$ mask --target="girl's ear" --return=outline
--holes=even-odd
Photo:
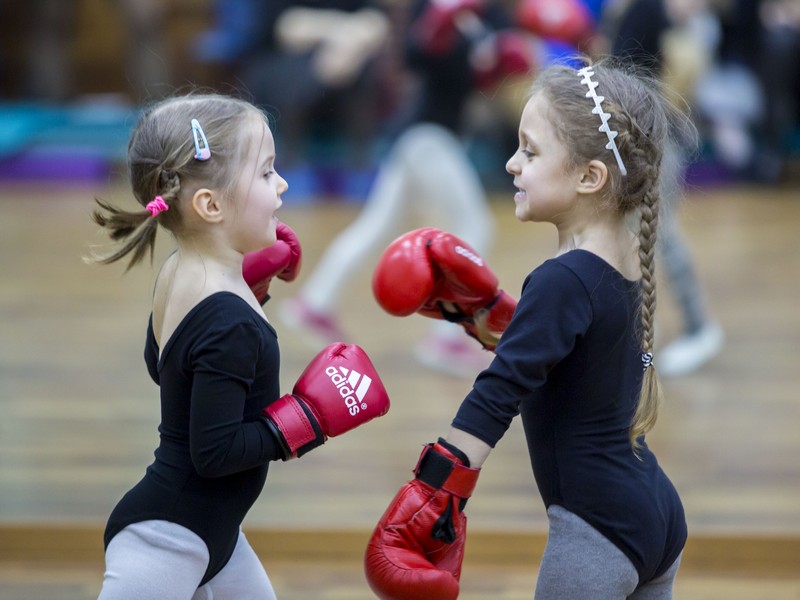
[[[224,217],[218,194],[212,190],[205,188],[199,188],[192,197],[192,207],[196,214],[203,220],[209,223],[218,223],[222,221]]]
[[[608,180],[608,169],[605,163],[597,159],[589,161],[580,174],[580,179],[578,183],[578,193],[591,194],[600,192]]]

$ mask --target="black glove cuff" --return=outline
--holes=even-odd
[[[455,467],[454,461],[433,449],[431,449],[423,455],[416,469],[416,478],[436,489],[441,488],[449,478]],[[469,460],[461,450],[439,438],[438,443],[454,454],[465,466],[469,467]]]
[[[315,439],[297,449],[297,457],[300,457],[312,450],[324,444],[327,439],[322,430],[316,416],[311,411],[302,399],[294,396],[306,415],[312,427],[315,434]]]
[[[297,402],[304,412],[315,434],[315,439],[298,448],[296,452],[296,457],[300,457],[315,448],[325,443],[326,437],[323,432],[317,419],[301,398],[294,396]],[[286,461],[290,460],[294,457],[289,446],[280,430],[274,422],[268,417],[264,415],[263,419],[271,432],[276,438],[283,453],[282,459]]]
[[[283,461],[289,460],[291,457],[291,451],[283,436],[273,421],[269,418],[263,415],[261,419],[265,424],[270,432],[276,440],[281,451],[282,455],[281,457]]]

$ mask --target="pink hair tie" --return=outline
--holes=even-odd
[[[169,207],[164,200],[162,196],[158,195],[151,201],[146,205],[145,209],[151,213],[151,218],[156,217],[160,213],[168,210]]]

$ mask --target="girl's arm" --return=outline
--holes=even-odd
[[[451,427],[446,439],[446,441],[462,451],[468,457],[471,468],[480,468],[493,448],[475,436],[461,430]]]

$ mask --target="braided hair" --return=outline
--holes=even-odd
[[[661,394],[657,376],[651,361],[654,343],[654,319],[656,304],[655,254],[659,211],[661,163],[664,149],[672,137],[688,140],[695,139],[696,133],[686,111],[667,100],[661,82],[648,75],[635,71],[633,66],[605,58],[591,64],[595,79],[602,86],[597,93],[603,96],[602,109],[611,115],[608,126],[619,134],[614,141],[627,173],[622,173],[613,153],[606,148],[609,138],[597,129],[601,121],[586,101],[586,88],[573,68],[563,65],[550,66],[538,76],[532,87],[532,94],[541,93],[548,98],[557,134],[569,151],[568,167],[576,167],[594,160],[602,161],[608,167],[609,181],[602,193],[601,200],[622,215],[637,214],[639,219],[638,252],[641,271],[640,331],[644,373],[642,389],[632,420],[629,435],[634,451],[640,447],[639,438],[653,427],[656,422]]]

